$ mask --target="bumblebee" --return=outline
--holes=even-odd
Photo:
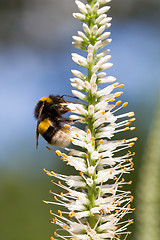
[[[70,142],[70,130],[64,127],[62,123],[73,123],[72,119],[63,117],[62,115],[70,111],[70,110],[67,106],[67,104],[72,102],[68,102],[62,97],[66,95],[61,96],[57,95],[56,96],[50,95],[48,96],[50,97],[44,97],[40,99],[35,108],[34,115],[37,120],[36,137],[36,147],[38,147],[38,142],[39,134],[51,145],[57,146],[59,147],[63,147],[67,146]]]

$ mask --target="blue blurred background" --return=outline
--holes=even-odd
[[[39,149],[35,150],[35,132],[36,124],[33,114],[35,105],[40,98],[52,94],[71,94],[71,88],[69,78],[73,76],[69,70],[78,68],[71,60],[71,52],[78,51],[72,47],[72,35],[76,35],[78,30],[82,30],[81,24],[71,16],[77,10],[74,0],[0,0],[0,101],[1,105],[0,116],[0,205],[0,239],[10,240],[48,239],[54,229],[52,225],[48,223],[50,217],[48,212],[51,207],[42,203],[43,199],[49,199],[50,179],[43,172],[43,168],[52,169],[58,172],[62,171],[65,166],[54,154],[46,149],[44,140],[40,138]],[[137,153],[135,160],[135,171],[132,175],[133,181],[132,190],[133,194],[136,188],[138,172],[152,120],[160,88],[160,0],[112,0],[109,16],[113,17],[112,25],[110,29],[113,41],[110,45],[113,67],[107,73],[116,76],[119,83],[125,83],[124,92],[122,99],[129,102],[128,111],[136,111],[136,132],[130,134],[133,136],[137,135],[139,140],[134,149]],[[134,235],[127,239],[133,239]]]

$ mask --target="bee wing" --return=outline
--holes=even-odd
[[[40,118],[42,113],[42,111],[44,107],[44,101],[41,107],[40,106],[39,113],[37,122],[36,133],[36,148],[38,148],[38,140],[39,136],[38,127],[40,122]]]

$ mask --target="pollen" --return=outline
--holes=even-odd
[[[67,230],[68,230],[67,226],[65,225],[62,226],[62,227]]]
[[[114,84],[114,87],[116,87],[120,84],[118,82]]]
[[[116,100],[114,99],[110,99],[110,102],[114,102]]]
[[[133,118],[128,121],[131,121],[132,122],[136,120],[136,118]]]
[[[75,212],[73,211],[71,212],[72,216],[75,216]]]
[[[125,84],[121,84],[117,87],[121,87],[120,88],[125,86],[123,85]]]
[[[130,224],[133,224],[133,220],[128,220]]]
[[[46,173],[47,175],[52,177],[53,175],[50,173],[48,172]]]
[[[58,182],[58,183],[61,187],[61,182],[59,181]]]
[[[70,128],[70,125],[66,124],[65,123],[64,127],[69,128]]]
[[[54,240],[54,238],[52,237],[50,237],[50,240]]]
[[[124,93],[122,92],[117,92],[116,94],[115,92],[115,97],[118,97],[122,95]]]
[[[116,104],[117,106],[121,104],[121,101],[120,100],[116,102]]]
[[[62,153],[58,150],[56,150],[55,153],[59,156],[61,156]]]
[[[125,104],[124,102],[122,106],[125,107],[128,105],[128,102],[125,102]]]
[[[47,171],[44,167],[43,171],[46,173],[47,173]]]
[[[103,215],[105,214],[103,207],[101,210]]]
[[[131,209],[130,204],[128,204],[127,209],[131,210],[129,209]]]
[[[129,126],[131,123],[129,120],[126,124],[126,126]]]
[[[132,202],[134,198],[132,195],[130,196],[131,202]]]
[[[125,131],[126,131],[130,128],[128,127],[127,127],[122,130]]]
[[[117,205],[120,206],[120,202],[118,200]]]
[[[53,174],[51,175],[56,176],[56,174],[52,171],[50,172]]]
[[[87,130],[87,135],[91,134],[90,133],[90,129]]]
[[[105,143],[104,142],[104,140],[102,139],[98,142],[101,144]]]
[[[135,144],[133,143],[131,143],[127,146],[131,147]]]
[[[132,141],[137,141],[139,139],[136,137],[132,139],[134,140]]]
[[[131,131],[135,130],[135,127],[131,127],[130,129]]]
[[[44,200],[43,199],[43,203],[48,204],[48,202]]]
[[[128,112],[128,117],[133,117],[134,116],[134,112],[130,112],[129,114]]]
[[[65,158],[69,157],[64,153],[61,155]]]
[[[62,213],[59,209],[58,212],[60,216],[61,217],[62,217]]]
[[[57,202],[58,200],[56,196],[55,195],[54,198]]]
[[[105,114],[105,110],[101,111],[101,114],[104,115]]]

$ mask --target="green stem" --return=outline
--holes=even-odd
[[[88,198],[90,202],[89,206],[89,210],[95,207],[95,200],[97,199],[98,193],[96,183],[95,184],[96,173],[92,174],[93,184],[91,187],[88,187]],[[95,64],[96,64],[96,60],[95,58],[96,54],[94,51],[93,57],[93,61],[91,65],[89,66],[88,71],[88,79],[89,83],[93,74],[92,69]],[[92,229],[94,228],[97,221],[97,214],[93,214],[95,215],[90,215],[88,218],[88,222],[90,226]],[[93,123],[94,123],[92,116],[91,118],[88,118],[88,129],[90,129],[92,137],[96,138],[95,137],[95,131],[93,127]],[[88,93],[88,106],[92,105],[94,106],[96,102],[95,96],[93,95],[92,94],[90,90]],[[89,29],[91,30],[95,23],[94,23],[95,18],[94,16],[89,19],[88,24]],[[90,166],[94,166],[95,164],[95,160],[91,159],[91,157],[89,153],[88,155]],[[91,8],[93,8],[94,4],[98,1],[92,0],[87,0],[87,1],[90,5]],[[90,34],[89,39],[90,44],[94,45],[95,43],[95,39]]]

